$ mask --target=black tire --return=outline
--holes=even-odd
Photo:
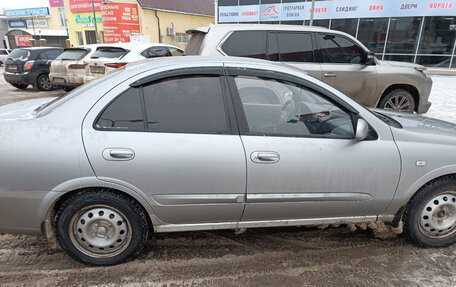
[[[28,84],[12,83],[11,84],[12,86],[19,89],[23,89],[22,90],[27,88],[28,86]]]
[[[54,89],[55,88],[53,84],[49,81],[49,77],[48,74],[42,74],[38,76],[36,82],[36,87],[41,91],[50,91]]]
[[[65,86],[63,86],[62,89],[66,92],[68,92],[74,89],[73,87]]]
[[[383,109],[396,111],[413,113],[416,108],[416,103],[411,93],[406,90],[402,89],[397,89],[388,93],[380,102],[378,106],[379,108]]]
[[[451,245],[456,242],[456,177],[444,177],[424,186],[409,202],[403,217],[404,227],[404,233],[406,237],[416,245],[420,247],[443,247]]]
[[[143,248],[148,235],[148,224],[146,212],[136,201],[126,196],[107,190],[89,190],[75,194],[67,199],[57,211],[55,224],[57,240],[62,248],[73,258],[82,263],[97,266],[105,266],[118,264],[133,258],[139,254]]]

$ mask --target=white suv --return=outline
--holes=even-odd
[[[95,52],[86,60],[84,83],[86,83],[95,79],[102,77],[131,62],[152,58],[170,56],[180,56],[183,54],[183,50],[174,46],[163,44],[152,43],[148,44],[138,43],[121,43],[97,48]]]

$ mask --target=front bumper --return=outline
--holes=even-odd
[[[431,78],[427,77],[421,82],[421,88],[419,92],[419,104],[417,109],[417,113],[420,114],[426,113],[429,109],[432,103],[428,101],[430,93],[431,93],[432,85],[433,83]]]
[[[33,74],[29,73],[30,72],[17,73],[13,73],[4,71],[3,74],[5,81],[11,84],[30,84],[34,86],[36,85],[35,80]]]

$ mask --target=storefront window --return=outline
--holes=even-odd
[[[218,6],[237,6],[238,4],[238,0],[219,0],[218,2]]]
[[[451,60],[451,56],[418,56],[417,59],[416,63],[422,65],[429,67],[446,68],[448,68]]]
[[[313,20],[313,26],[315,26],[329,28],[329,20]]]
[[[383,53],[384,46],[386,37],[386,33],[388,24],[388,18],[366,18],[364,19],[360,19],[359,27],[358,32],[358,39],[371,51],[377,53]]]
[[[413,62],[414,58],[414,56],[400,55],[387,55],[385,54],[384,60],[394,61],[409,62]]]
[[[452,25],[456,24],[456,17],[425,17],[425,21],[424,28],[419,48],[419,54],[451,54],[453,49],[455,38],[456,31],[451,29]]]
[[[259,1],[260,0],[239,0],[239,5],[256,5],[260,4]]]
[[[66,27],[67,26],[66,22],[65,9],[64,7],[60,7],[58,8],[60,19],[60,23],[62,27]]]
[[[338,30],[349,34],[353,36],[355,36],[358,19],[334,19],[331,21],[331,25],[330,29],[334,30]]]
[[[390,26],[388,35],[388,39],[386,47],[386,52],[389,53],[415,54],[416,50],[416,46],[421,26],[422,17],[407,17],[405,18],[391,18]]]
[[[82,32],[76,32],[78,41],[78,45],[84,45],[84,41]]]

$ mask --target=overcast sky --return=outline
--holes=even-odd
[[[18,9],[23,8],[42,7],[49,7],[49,0],[0,0],[0,9]]]

